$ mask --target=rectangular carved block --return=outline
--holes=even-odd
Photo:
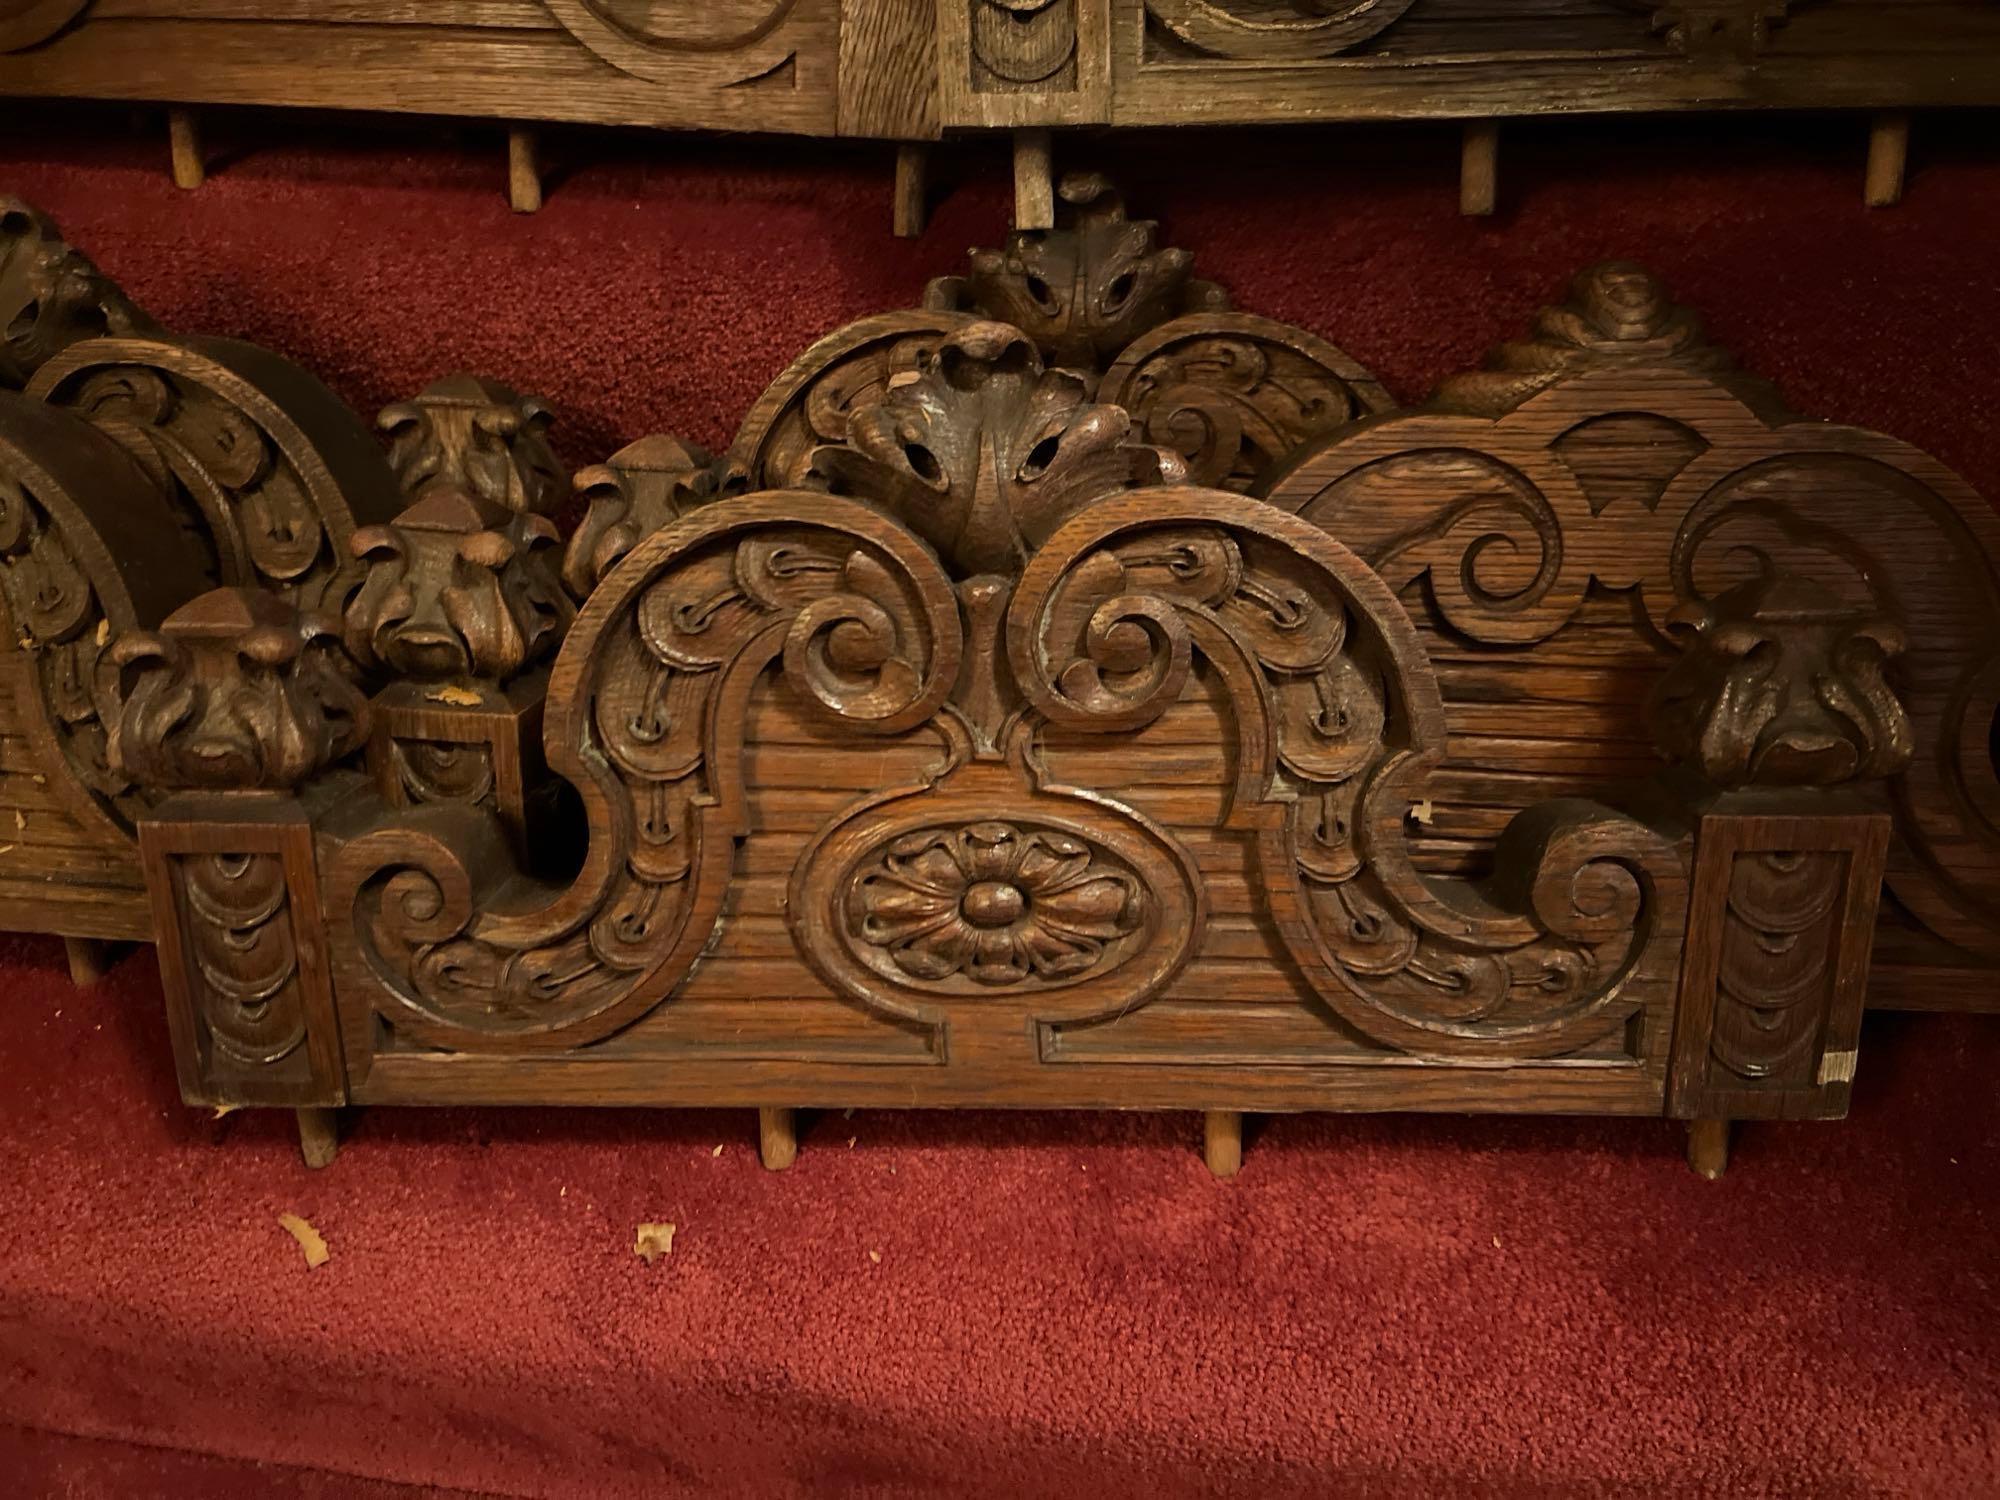
[[[1886,813],[1804,814],[1733,810],[1726,797],[1700,817],[1670,1093],[1670,1113],[1687,1118],[1832,1118],[1845,1115],[1851,1093],[1872,936],[1889,839]]]
[[[329,1105],[345,1103],[345,1086],[330,978],[322,936],[310,806],[287,794],[255,792],[175,796],[139,824],[140,853],[153,910],[168,1015],[182,1097],[193,1104]]]
[[[366,753],[369,770],[383,799],[392,806],[407,807],[442,802],[493,807],[518,849],[525,854],[530,822],[530,788],[546,778],[541,749],[542,712],[547,673],[537,672],[505,688],[444,688],[418,683],[392,683],[372,704],[373,728]]]

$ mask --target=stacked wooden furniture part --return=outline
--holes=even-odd
[[[1529,333],[1409,412],[1323,339],[1237,309],[1096,178],[1071,179],[1058,229],[1018,231],[920,300],[828,334],[776,378],[722,456],[649,436],[576,477],[586,514],[566,540],[547,519],[564,489],[540,404],[461,376],[384,415],[391,458],[359,483],[375,499],[314,592],[239,573],[180,603],[90,632],[105,772],[129,787],[185,1098],[299,1109],[311,1159],[330,1159],[340,1105],[460,1102],[757,1106],[771,1165],[791,1160],[797,1107],[952,1105],[1200,1110],[1217,1172],[1236,1170],[1245,1111],[1403,1108],[1652,1115],[1691,1121],[1696,1165],[1720,1171],[1731,1120],[1838,1116],[1848,1104],[1864,998],[1990,997],[2000,856],[1993,735],[2000,690],[2000,529],[1983,501],[1935,461],[1887,437],[1795,419],[1640,268],[1592,267]],[[11,465],[144,448],[76,417]],[[133,479],[133,496],[172,515],[173,491]]]
[[[1017,132],[1023,228],[1052,224],[1047,132],[1077,125],[1162,126],[1435,119],[1464,121],[1462,205],[1469,213],[1493,212],[1501,120],[1526,116],[1768,108],[1867,111],[1872,122],[1866,191],[1871,203],[1891,203],[1900,194],[1912,109],[2000,105],[2000,13],[1984,0],[1397,0],[499,0],[0,0],[0,95],[161,101],[169,105],[174,174],[190,187],[204,174],[197,104],[309,106],[493,117],[509,122],[509,184],[516,208],[540,206],[537,124],[566,121],[898,141],[897,225],[912,234],[922,219],[924,144],[949,132],[995,128]]]

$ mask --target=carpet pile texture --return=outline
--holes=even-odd
[[[0,944],[0,1494],[36,1496],[655,1496],[2000,1495],[2000,1018],[1873,1017],[1849,1122],[1746,1129],[1730,1176],[1708,1185],[1685,1169],[1666,1122],[1307,1116],[1266,1123],[1234,1184],[1207,1177],[1192,1116],[828,1114],[810,1122],[792,1172],[762,1173],[747,1113],[380,1110],[360,1115],[331,1170],[304,1170],[285,1115],[195,1113],[178,1103],[150,949],[80,994],[50,938]],[[921,241],[890,239],[887,152],[596,137],[536,218],[507,212],[498,141],[412,122],[369,128],[239,120],[240,153],[195,194],[170,187],[163,142],[91,129],[6,135],[0,187],[39,203],[170,327],[251,338],[305,363],[363,412],[468,367],[548,396],[574,464],[661,429],[716,446],[783,363],[840,321],[901,305],[1005,225],[1002,163],[975,151]],[[1948,132],[1894,212],[1863,210],[1853,121],[1784,129],[1747,121],[1601,133],[1579,125],[1510,143],[1501,219],[1457,217],[1448,138],[1426,132],[1083,142],[1076,164],[1103,165],[1242,306],[1329,336],[1408,400],[1522,326],[1578,266],[1612,255],[1646,261],[1803,411],[1896,433],[2000,496],[2000,148]],[[277,1217],[292,1212],[323,1232],[331,1259],[311,1271]],[[638,1223],[674,1222],[673,1251],[649,1266],[631,1248]]]

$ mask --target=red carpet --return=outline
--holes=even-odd
[[[1747,1129],[1724,1182],[1695,1180],[1665,1122],[1303,1117],[1269,1122],[1233,1185],[1206,1177],[1192,1117],[835,1114],[816,1120],[789,1175],[759,1171],[747,1114],[502,1111],[370,1112],[327,1173],[300,1166],[286,1118],[246,1112],[215,1122],[178,1105],[151,954],[136,954],[87,995],[70,989],[52,940],[0,944],[0,1479],[1,1495],[367,1497],[418,1492],[549,1496],[2000,1495],[2000,1020],[1882,1017],[1870,1022],[1852,1121]],[[364,410],[467,365],[553,397],[565,453],[580,463],[660,427],[716,444],[781,363],[837,321],[901,303],[1002,228],[1001,176],[980,156],[920,243],[890,240],[883,153],[601,139],[534,220],[506,212],[497,144],[411,148],[429,125],[237,124],[250,151],[191,196],[166,183],[164,141],[6,132],[0,184],[43,205],[165,322],[256,339],[302,359]],[[1877,426],[1924,445],[2000,496],[2000,149],[1954,124],[1893,213],[1861,209],[1857,124],[1579,127],[1509,141],[1501,221],[1460,221],[1442,133],[1243,136],[1158,153],[1117,141],[1094,153],[1242,305],[1328,334],[1409,398],[1523,322],[1578,264],[1623,253],[1662,270],[1727,343],[1813,413]],[[332,1260],[310,1273],[276,1216],[292,1211],[324,1232]],[[673,1253],[649,1268],[630,1253],[636,1223],[676,1222]]]

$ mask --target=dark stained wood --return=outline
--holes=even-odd
[[[1909,991],[1893,978],[1899,964],[1962,975],[1950,994],[1994,997],[2000,968],[2000,843],[1990,811],[2000,805],[1990,730],[2000,699],[2000,532],[1990,504],[1931,458],[1887,437],[1802,419],[1704,338],[1698,320],[1639,268],[1609,264],[1579,276],[1567,301],[1542,313],[1529,337],[1499,348],[1483,369],[1448,379],[1421,409],[1360,422],[1299,454],[1264,489],[1272,502],[1312,520],[1371,561],[1410,609],[1439,674],[1453,731],[1431,826],[1454,840],[1425,848],[1425,869],[1477,872],[1475,840],[1539,798],[1604,792],[1645,773],[1652,744],[1643,709],[1652,684],[1681,655],[1676,616],[1761,575],[1763,563],[1864,617],[1898,621],[1897,684],[1918,753],[1890,785],[1896,827],[1877,953],[1885,1000]]]

